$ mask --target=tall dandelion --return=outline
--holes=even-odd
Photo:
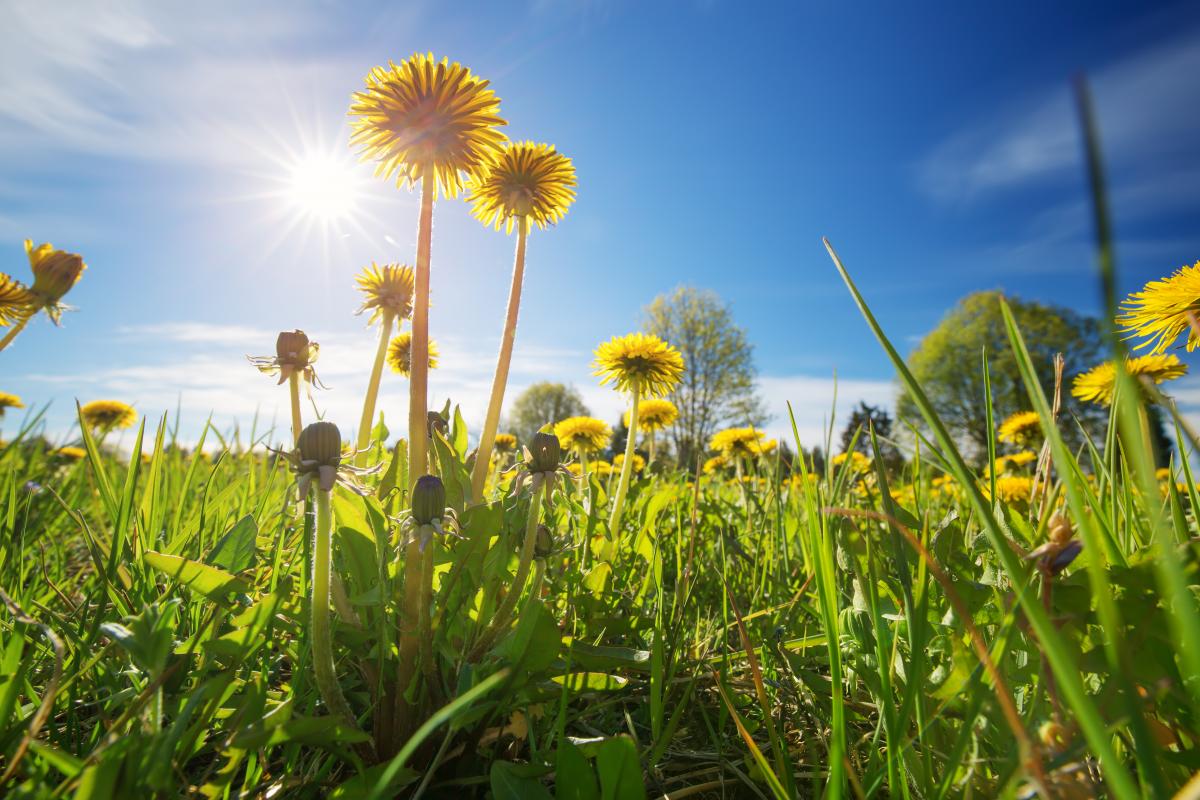
[[[247,356],[249,362],[265,374],[279,375],[278,385],[288,381],[293,439],[293,446],[298,441],[302,428],[299,385],[302,380],[308,388],[314,385],[324,388],[316,374],[314,365],[319,353],[319,345],[309,339],[303,331],[297,329],[292,331],[283,331],[277,336],[275,356]]]
[[[639,425],[646,435],[649,462],[653,462],[655,455],[655,434],[660,431],[674,424],[678,417],[678,408],[669,400],[661,398],[648,398],[642,402],[639,411]],[[624,422],[627,428],[630,424],[631,414],[627,411],[624,416]]]
[[[1130,294],[1123,303],[1116,321],[1128,338],[1147,337],[1137,348],[1151,347],[1150,354],[1163,354],[1182,333],[1187,332],[1186,349],[1190,352],[1200,346],[1200,320],[1196,317],[1200,310],[1200,260],[1193,265],[1182,267],[1166,278],[1148,282],[1141,291]]]
[[[1081,400],[1107,406],[1112,404],[1116,382],[1116,372],[1112,362],[1103,362],[1090,370],[1075,377],[1072,387],[1072,395]],[[1125,366],[1130,375],[1139,381],[1148,380],[1158,384],[1181,377],[1187,372],[1187,368],[1175,355],[1148,355],[1126,359]]]
[[[522,142],[508,145],[497,156],[495,162],[468,183],[474,216],[485,225],[511,233],[515,224],[517,237],[512,279],[505,320],[491,394],[472,475],[472,492],[475,499],[481,499],[487,476],[509,371],[518,318],[526,255],[526,243],[531,223],[541,229],[562,219],[575,197],[576,175],[571,159],[558,153],[552,145]]]
[[[363,304],[356,313],[371,312],[368,321],[369,325],[378,321],[380,325],[378,345],[369,380],[358,431],[356,465],[362,467],[367,457],[382,371],[394,322],[410,318],[414,311],[415,273],[410,266],[398,264],[387,264],[381,267],[373,263],[361,272],[356,281],[365,298]]]
[[[610,534],[613,539],[617,538],[625,498],[629,485],[639,421],[639,403],[642,397],[661,397],[670,393],[681,378],[684,368],[683,360],[679,351],[658,337],[650,334],[634,333],[604,341],[596,350],[593,365],[595,375],[601,378],[601,385],[610,384],[618,391],[628,393],[630,397],[630,417],[624,458],[610,520]]]
[[[60,301],[79,280],[87,266],[80,255],[56,249],[49,242],[34,247],[32,240],[25,240],[25,247],[34,279],[32,286],[27,288],[7,275],[0,275],[0,325],[7,325],[10,318],[16,322],[0,341],[0,351],[4,350],[38,312],[43,310],[55,325],[60,324],[62,313],[69,308]]]
[[[82,405],[79,410],[81,420],[89,427],[105,432],[115,429],[123,429],[131,427],[136,422],[137,414],[132,407],[122,402],[113,400],[95,400]]]
[[[489,164],[505,138],[499,127],[506,123],[499,115],[499,100],[488,84],[461,64],[435,60],[432,54],[415,54],[403,62],[373,69],[365,78],[365,89],[354,94],[349,113],[354,118],[351,145],[358,147],[363,158],[377,160],[376,175],[395,179],[398,186],[421,187],[417,240],[412,331],[409,420],[410,489],[424,470],[416,465],[428,464],[428,317],[433,208],[439,189],[446,197],[455,197],[463,187],[464,176],[479,172]],[[402,609],[397,682],[400,733],[411,733],[411,703],[404,698],[417,671],[420,642],[417,622],[429,611],[426,607]],[[424,575],[422,554],[414,541],[405,550],[405,582],[428,583],[433,575]]]

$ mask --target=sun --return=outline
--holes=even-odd
[[[347,219],[355,212],[361,193],[361,178],[356,175],[353,161],[322,152],[309,152],[302,155],[290,165],[285,194],[287,200],[296,211],[321,221],[330,222]]]

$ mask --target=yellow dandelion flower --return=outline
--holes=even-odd
[[[18,395],[4,392],[0,392],[0,419],[2,419],[7,409],[12,408],[23,408],[25,407],[21,399]]]
[[[387,353],[387,362],[393,371],[407,377],[411,370],[411,350],[412,346],[411,333],[403,332],[393,338],[389,345]],[[430,339],[428,344],[429,368],[434,370],[438,365],[439,351],[435,340]]]
[[[1078,399],[1103,405],[1111,405],[1115,388],[1116,375],[1112,362],[1103,362],[1090,370],[1075,377],[1072,387],[1072,395]],[[1133,377],[1138,379],[1146,378],[1157,384],[1183,376],[1187,371],[1187,367],[1175,355],[1156,355],[1152,354],[1126,359],[1126,368]]]
[[[1173,478],[1171,469],[1163,467],[1165,468],[1158,468],[1155,473],[1156,479],[1160,481],[1169,480]]]
[[[29,315],[34,299],[27,288],[7,274],[0,273],[0,326],[7,326],[13,321]]]
[[[585,416],[577,416],[565,419],[555,424],[554,433],[564,447],[585,454],[596,453],[608,446],[612,434],[611,428],[602,420]]]
[[[850,464],[850,468],[852,472],[866,472],[870,470],[872,466],[871,458],[856,450],[848,453],[842,453],[834,456],[831,463],[835,466],[840,466],[844,464],[849,460]]]
[[[595,375],[601,378],[601,384],[612,384],[618,391],[636,392],[647,397],[661,397],[670,393],[678,382],[684,370],[684,363],[679,351],[658,337],[650,334],[634,333],[604,341],[596,350],[593,365]]]
[[[645,460],[640,454],[634,453],[632,457],[632,468],[634,472],[641,472],[645,467]],[[613,459],[612,465],[614,469],[620,469],[624,464],[624,454],[617,454]]]
[[[639,428],[648,433],[653,433],[668,427],[674,423],[678,417],[678,410],[675,404],[668,400],[659,398],[648,398],[639,403]],[[626,411],[623,418],[624,424],[629,427],[631,419],[630,412]]]
[[[83,448],[72,446],[65,446],[57,449],[54,454],[66,460],[73,461],[77,461],[86,457],[87,453]]]
[[[708,476],[725,468],[728,464],[728,459],[722,454],[707,459],[702,466],[702,472]]]
[[[751,427],[723,429],[712,436],[709,443],[709,449],[719,453],[729,460],[742,456],[756,456],[760,451],[764,437],[763,432]]]
[[[32,240],[25,240],[25,247],[34,276],[34,284],[27,290],[32,297],[30,308],[31,314],[43,309],[56,325],[60,322],[61,314],[67,308],[59,302],[63,296],[77,283],[86,267],[80,255],[58,250],[48,243],[44,243],[34,248]]]
[[[1013,465],[1020,466],[1024,466],[1036,461],[1038,457],[1037,453],[1027,450],[1023,450],[1008,456],[1008,462]]]
[[[414,185],[427,176],[436,180],[442,195],[454,198],[463,187],[463,173],[474,174],[494,160],[496,151],[507,139],[498,127],[507,124],[499,115],[499,100],[488,83],[457,62],[436,61],[431,53],[414,55],[398,64],[375,68],[365,77],[365,90],[355,93],[349,114],[353,117],[351,145],[359,148],[364,159],[372,158],[377,161],[376,175],[387,177],[396,176],[397,185]]]
[[[1191,320],[1200,308],[1200,260],[1193,265],[1181,267],[1168,277],[1147,283],[1142,291],[1131,293],[1123,303],[1116,321],[1129,338],[1148,337],[1137,348],[1151,347],[1151,354],[1162,354],[1182,333],[1187,332],[1186,349],[1190,352],[1200,345],[1200,336],[1192,327]]]
[[[571,159],[557,152],[553,145],[526,142],[508,144],[499,151],[494,161],[467,181],[467,188],[473,204],[472,213],[479,221],[498,230],[503,225],[507,233],[511,233],[515,219],[523,217],[542,229],[562,218],[575,198],[576,175]]]
[[[996,487],[996,496],[1005,503],[1012,505],[1027,503],[1030,499],[1032,491],[1032,478],[1025,476],[1005,475],[997,478],[995,483]],[[985,484],[983,488],[984,495],[990,497],[990,485]]]
[[[369,323],[373,323],[385,313],[391,314],[394,318],[406,319],[412,316],[415,285],[415,273],[411,266],[399,264],[386,264],[382,266],[373,263],[364,269],[356,278],[359,290],[366,296],[363,305],[356,311],[357,315],[370,310]]]
[[[515,435],[508,433],[498,433],[495,438],[494,443],[495,450],[500,453],[507,453],[514,452],[517,446],[517,439]]]
[[[1007,417],[999,426],[997,437],[1000,441],[1020,445],[1030,444],[1040,433],[1040,418],[1036,411],[1024,411],[1015,413]]]
[[[130,406],[122,402],[113,400],[96,400],[84,404],[80,409],[80,414],[84,422],[90,427],[106,430],[117,428],[128,428],[133,425],[137,417],[135,410]]]

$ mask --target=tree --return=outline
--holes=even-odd
[[[1000,291],[983,291],[965,296],[922,341],[909,357],[908,366],[949,431],[972,448],[975,459],[986,453],[988,434],[981,352],[986,348],[996,424],[1009,414],[1032,408],[1008,338],[1000,306]],[[1062,352],[1065,362],[1062,395],[1062,419],[1069,421],[1073,413],[1087,426],[1095,426],[1107,417],[1100,408],[1077,401],[1070,393],[1071,378],[1102,360],[1098,321],[1065,308],[1005,297],[1019,328],[1047,398],[1054,396],[1054,355]],[[912,398],[903,391],[898,401],[898,416],[916,424],[922,420]],[[1077,440],[1077,426],[1068,421],[1060,427],[1069,440]]]
[[[762,401],[755,392],[756,371],[753,362],[753,350],[743,329],[734,323],[729,306],[714,292],[681,285],[668,295],[659,295],[644,311],[643,330],[665,340],[680,350],[686,367],[683,378],[671,398],[680,411],[671,433],[672,442],[681,467],[690,469],[699,453],[703,453],[712,434],[722,425],[762,426],[769,418]]]
[[[552,382],[539,382],[530,385],[514,401],[506,425],[507,432],[515,433],[521,443],[528,442],[546,423],[554,423],[573,416],[589,416],[590,412],[579,393],[573,386]]]
[[[857,407],[852,411],[841,436],[841,451],[846,452],[850,449],[852,441],[856,451],[873,458],[874,454],[871,437],[872,427],[879,446],[880,455],[885,465],[895,471],[903,462],[903,458],[895,444],[891,441],[893,420],[885,409],[860,401]]]

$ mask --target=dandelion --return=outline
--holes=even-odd
[[[632,469],[635,473],[639,473],[643,471],[647,461],[639,454],[636,453],[632,455],[633,463]],[[613,467],[619,470],[622,468],[625,460],[624,454],[617,454],[613,460]]]
[[[278,384],[289,382],[290,405],[292,420],[293,444],[298,440],[302,425],[300,407],[299,383],[302,379],[308,388],[314,385],[324,388],[316,374],[314,365],[319,353],[319,344],[311,341],[303,331],[298,329],[290,332],[279,332],[276,343],[276,356],[247,356],[248,360],[264,374],[279,375]]]
[[[731,462],[735,462],[739,459],[757,456],[762,450],[765,435],[760,431],[751,427],[725,429],[717,432],[710,438],[709,449],[718,452]]]
[[[566,418],[554,425],[554,434],[563,446],[582,455],[588,455],[596,453],[607,447],[612,435],[611,428],[602,420],[584,416]]]
[[[135,410],[130,406],[122,402],[113,400],[96,400],[84,404],[79,410],[80,418],[88,427],[105,431],[128,428],[133,425],[137,417]]]
[[[678,417],[678,408],[669,400],[661,398],[647,398],[641,404],[639,411],[639,426],[646,433],[649,461],[653,462],[655,454],[655,433],[674,424]],[[624,424],[628,427],[630,423],[631,414],[627,411],[624,416]]]
[[[1072,388],[1072,395],[1078,399],[1107,406],[1112,404],[1115,389],[1116,375],[1112,362],[1103,362],[1090,370],[1075,377]],[[1125,364],[1127,371],[1136,379],[1149,380],[1157,384],[1183,376],[1187,371],[1187,367],[1174,355],[1150,355],[1127,358]]]
[[[831,463],[835,466],[840,466],[849,462],[849,470],[854,473],[868,472],[871,468],[871,460],[865,455],[859,451],[855,450],[848,453],[842,453],[834,456]]]
[[[446,507],[446,492],[444,484],[438,476],[426,475],[418,479],[414,488],[411,508],[401,515],[400,524],[405,543],[415,542],[423,552],[434,534],[441,536],[457,533],[458,524],[457,517],[453,509]]]
[[[1018,505],[1027,504],[1031,497],[1033,485],[1031,478],[1027,476],[1005,475],[997,478],[995,482],[995,493],[997,498],[1009,505]],[[990,487],[984,487],[984,494],[990,498]]]
[[[394,337],[389,344],[386,359],[393,372],[409,377],[411,369],[411,360],[412,342],[411,333],[403,332]],[[438,367],[439,352],[436,342],[432,338],[429,342],[428,355],[428,366],[430,370]]]
[[[72,462],[81,460],[87,456],[87,452],[82,448],[75,446],[64,446],[57,449],[53,454],[63,459]]]
[[[3,419],[6,410],[12,408],[17,409],[25,407],[21,399],[18,395],[4,392],[0,392],[0,419]]]
[[[632,462],[639,421],[639,403],[642,397],[663,397],[671,392],[682,376],[684,365],[679,351],[658,337],[650,334],[632,333],[603,343],[596,349],[593,363],[594,374],[601,378],[601,384],[612,384],[615,389],[631,394],[631,406],[624,462],[620,475],[610,522],[610,535],[616,540],[631,473]]]
[[[523,142],[509,145],[496,154],[495,161],[468,182],[474,216],[481,222],[498,230],[503,225],[507,233],[511,233],[515,222],[517,230],[513,271],[506,314],[489,403],[480,439],[479,452],[472,474],[472,491],[476,498],[482,497],[511,362],[523,283],[528,233],[532,224],[541,229],[562,219],[575,197],[576,176],[571,160],[559,153],[551,145]]]
[[[723,469],[728,466],[729,461],[725,455],[721,454],[707,459],[702,466],[702,472],[706,475],[711,475]]]
[[[1190,352],[1200,345],[1196,314],[1200,307],[1200,260],[1193,265],[1181,267],[1168,277],[1147,283],[1142,291],[1131,293],[1123,303],[1116,321],[1128,338],[1147,337],[1137,348],[1151,347],[1150,354],[1163,354],[1183,332],[1187,331],[1186,349]]]
[[[363,466],[369,453],[369,446],[382,371],[395,321],[407,319],[413,316],[416,278],[413,268],[402,264],[387,264],[380,266],[373,262],[356,277],[359,290],[364,294],[364,301],[355,314],[369,312],[368,325],[380,322],[378,345],[370,374],[357,436],[357,466]]]
[[[48,242],[34,247],[32,240],[25,240],[25,248],[34,278],[32,286],[25,287],[7,275],[0,276],[0,324],[8,325],[8,319],[15,319],[16,323],[0,341],[0,351],[4,350],[37,312],[43,310],[56,326],[60,324],[62,313],[69,309],[60,300],[77,283],[86,267],[80,255],[56,249]]]
[[[517,437],[510,433],[498,433],[494,440],[494,448],[496,452],[501,454],[506,455],[515,451],[517,444]]]
[[[1040,433],[1040,417],[1036,411],[1024,411],[1015,413],[1007,417],[999,426],[997,436],[1000,441],[1020,446],[1030,445]]]
[[[398,186],[421,184],[412,321],[412,363],[409,410],[409,462],[414,482],[427,462],[427,426],[428,317],[433,204],[439,189],[447,197],[455,197],[463,187],[463,175],[478,173],[491,162],[505,138],[498,128],[506,123],[499,115],[499,101],[487,82],[460,64],[434,60],[432,54],[415,54],[403,62],[373,69],[365,80],[365,90],[355,93],[349,113],[354,118],[351,145],[359,148],[363,157],[377,160],[376,176],[395,177]],[[400,660],[403,665],[398,685],[408,686],[407,671],[415,661],[415,640],[403,639]],[[418,554],[411,546],[405,569],[408,577]],[[489,452],[479,451],[486,463]]]

